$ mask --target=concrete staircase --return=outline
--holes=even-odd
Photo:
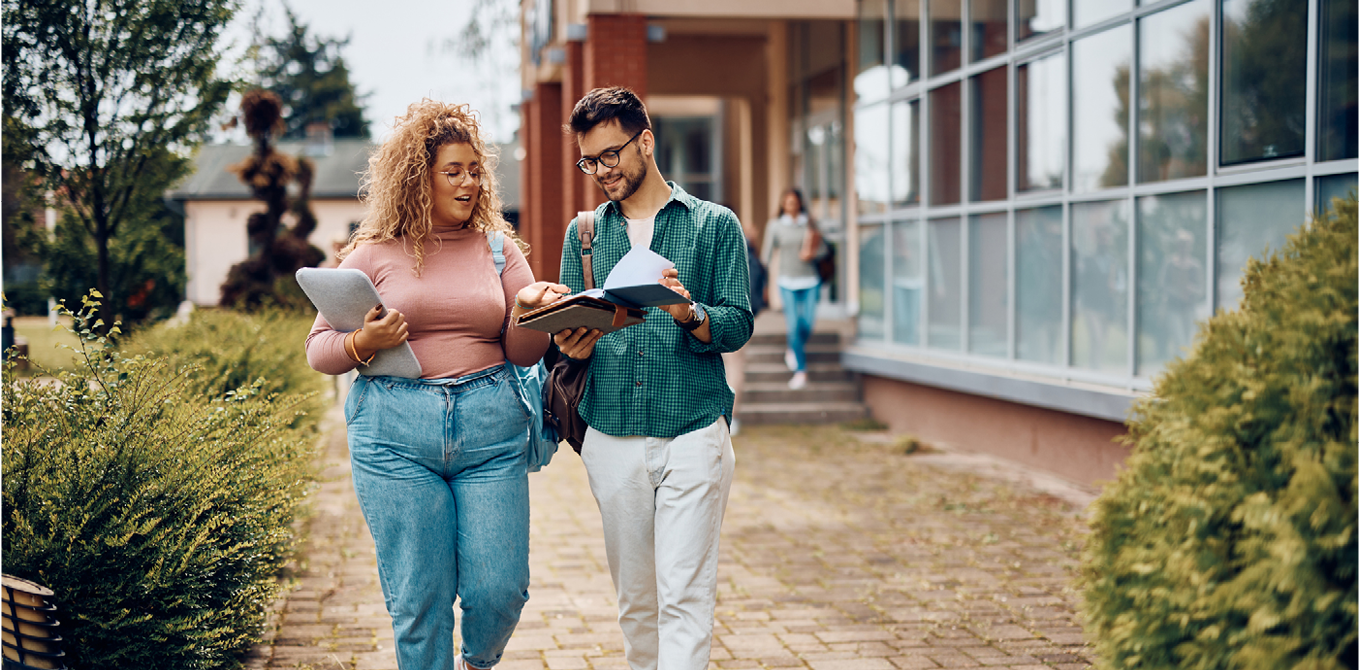
[[[838,423],[862,418],[868,415],[867,407],[861,402],[861,391],[858,376],[840,365],[840,334],[836,332],[815,332],[807,347],[808,384],[799,390],[789,389],[788,382],[793,375],[784,362],[786,339],[783,333],[762,332],[759,327],[743,350],[745,357],[744,393],[737,406],[736,415],[743,425]]]

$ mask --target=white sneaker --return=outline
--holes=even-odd
[[[792,371],[797,371],[797,363],[795,353],[790,349],[786,349],[784,361],[788,369]]]
[[[460,654],[455,656],[454,663],[454,670],[480,670],[472,666],[468,665]]]
[[[806,373],[802,371],[799,371],[794,373],[788,384],[790,389],[797,390],[801,389],[806,386],[807,381],[807,377]]]

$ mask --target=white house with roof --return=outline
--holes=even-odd
[[[228,167],[244,160],[252,150],[250,145],[221,144],[201,146],[195,159],[195,173],[180,186],[166,193],[167,204],[184,214],[187,281],[186,299],[199,306],[217,305],[220,295],[220,288],[232,266],[248,258],[250,252],[246,225],[250,214],[264,210],[264,203],[256,198]],[[317,227],[308,240],[332,258],[334,241],[345,239],[364,217],[365,208],[359,198],[359,181],[375,144],[369,139],[322,139],[278,142],[276,150],[289,155],[309,157],[316,165],[310,205],[317,219]],[[516,151],[519,142],[499,146],[500,161],[497,171],[505,213],[510,222],[517,222],[519,169]],[[291,225],[288,214],[284,223]]]

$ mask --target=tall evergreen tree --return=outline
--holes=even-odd
[[[341,39],[311,34],[309,27],[300,23],[296,14],[285,5],[287,26],[282,36],[263,35],[259,19],[255,21],[252,53],[256,75],[255,87],[269,90],[279,95],[284,105],[284,138],[299,139],[304,137],[307,125],[314,122],[329,122],[335,137],[370,137],[369,123],[362,105],[364,96],[358,94],[350,78],[347,64],[342,54],[349,41],[348,37]]]

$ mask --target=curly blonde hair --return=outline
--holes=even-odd
[[[370,155],[368,168],[361,178],[362,201],[367,205],[367,214],[345,248],[336,255],[342,260],[359,245],[400,239],[411,244],[411,254],[415,260],[413,271],[418,277],[423,269],[426,242],[432,231],[431,213],[433,206],[430,177],[439,149],[448,144],[467,143],[481,162],[480,190],[468,224],[473,229],[485,232],[502,231],[527,254],[529,250],[503,217],[495,170],[498,155],[482,139],[476,113],[466,104],[457,105],[424,99],[409,106],[406,114],[396,120],[392,135]]]

